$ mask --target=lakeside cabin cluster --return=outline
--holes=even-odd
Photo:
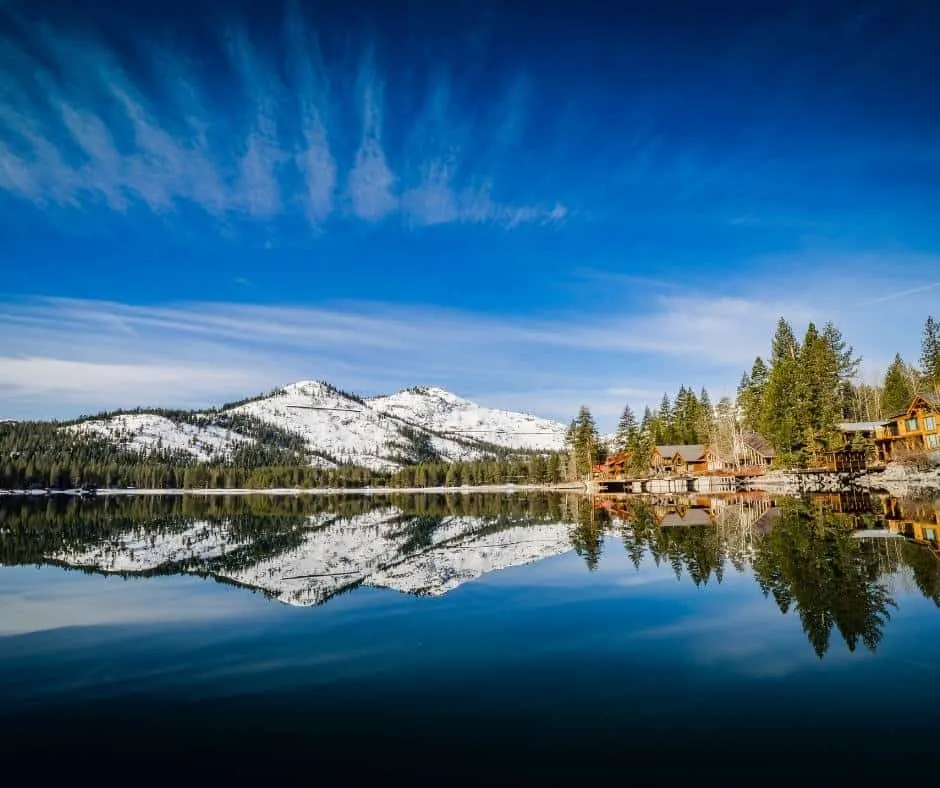
[[[861,472],[872,466],[910,458],[917,458],[929,465],[940,465],[940,393],[925,393],[916,395],[907,409],[888,418],[877,422],[844,422],[838,426],[845,440],[843,448],[821,454],[813,464],[813,469],[845,473]],[[714,447],[703,444],[654,446],[647,472],[635,468],[630,471],[630,453],[624,452],[615,454],[592,468],[592,478],[596,481],[625,480],[632,476],[655,478],[714,476],[753,477],[763,475],[772,467],[775,457],[774,449],[764,437],[752,431],[735,435],[730,449],[723,452]]]
[[[729,452],[721,453],[716,448],[703,444],[673,445],[655,445],[652,450],[649,469],[646,475],[657,478],[680,476],[725,475],[760,475],[772,466],[775,454],[769,443],[757,433],[750,432],[737,435]],[[630,452],[622,452],[613,455],[592,468],[592,475],[595,480],[621,480],[629,476]]]

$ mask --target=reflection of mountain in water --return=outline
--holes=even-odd
[[[304,526],[292,530],[298,537],[281,550],[260,554],[244,548],[227,522],[195,522],[181,530],[155,533],[131,532],[81,550],[58,551],[48,557],[57,562],[109,572],[144,573],[170,569],[213,576],[263,590],[283,602],[298,605],[317,604],[357,585],[372,585],[420,595],[440,595],[467,581],[492,571],[531,562],[571,550],[566,523],[514,524],[501,519],[492,524],[482,517],[409,515],[392,506],[346,518],[338,518],[323,514],[310,517]]]
[[[728,572],[748,573],[782,613],[795,615],[814,650],[822,657],[835,630],[852,650],[859,644],[876,649],[900,594],[919,593],[940,606],[940,561],[937,556],[940,509],[938,501],[906,501],[858,492],[800,498],[771,498],[763,494],[644,496],[412,496],[268,499],[261,497],[141,499],[53,502],[8,502],[0,507],[0,564],[54,563],[96,572],[147,575],[189,573],[257,589],[289,605],[316,605],[357,586],[368,585],[416,595],[439,595],[489,572],[529,563],[574,550],[591,571],[604,564],[604,550],[624,550],[639,572],[663,565],[700,588],[720,583]]]

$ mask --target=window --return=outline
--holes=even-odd
[[[927,416],[925,419],[925,430],[932,431],[936,429],[936,416]]]
[[[930,434],[926,436],[926,441],[928,448],[940,448],[940,435],[936,434]]]
[[[905,428],[907,432],[912,432],[918,430],[918,419],[915,417],[907,419],[905,424]]]

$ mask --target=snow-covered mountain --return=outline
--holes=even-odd
[[[484,407],[436,387],[413,388],[391,395],[366,399],[347,394],[323,382],[302,381],[280,388],[271,394],[224,409],[178,413],[129,413],[88,419],[64,428],[77,433],[91,434],[137,452],[180,451],[200,460],[225,459],[235,451],[259,442],[283,446],[286,439],[299,443],[311,456],[311,463],[328,467],[344,463],[380,470],[393,470],[418,457],[450,461],[475,459],[490,453],[494,447],[521,450],[548,451],[563,449],[566,425],[532,415]]]
[[[454,516],[437,518],[406,515],[396,507],[385,507],[346,519],[324,514],[313,516],[298,532],[291,546],[262,555],[251,555],[251,541],[235,536],[231,523],[198,521],[157,533],[134,530],[83,548],[52,553],[48,559],[64,564],[92,569],[107,573],[145,573],[167,568],[216,577],[261,590],[284,603],[300,606],[320,604],[345,590],[364,584],[424,596],[438,596],[486,573],[536,561],[570,551],[569,523],[494,522],[493,518]]]

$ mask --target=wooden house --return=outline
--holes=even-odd
[[[909,407],[902,413],[895,415],[875,430],[874,440],[879,460],[885,462],[901,459],[906,456],[921,454],[931,456],[936,463],[940,463],[940,393],[925,393],[915,396]]]
[[[752,469],[756,472],[762,473],[773,464],[775,452],[771,444],[762,436],[755,432],[743,432],[734,436],[730,449],[726,447],[723,452],[714,447],[709,446],[707,450],[707,469],[712,472],[733,472],[743,469]]]
[[[602,463],[595,465],[592,469],[592,474],[595,479],[603,480],[608,479],[621,479],[625,477],[626,473],[626,465],[630,457],[630,452],[620,452],[610,456]]]
[[[651,468],[654,474],[673,475],[683,475],[704,473],[708,470],[707,447],[703,444],[694,444],[690,445],[658,445],[654,447],[651,460]]]
[[[768,467],[772,465],[775,457],[775,450],[768,440],[758,433],[754,432],[744,432],[735,440],[734,453],[736,462],[742,466],[753,466]]]

